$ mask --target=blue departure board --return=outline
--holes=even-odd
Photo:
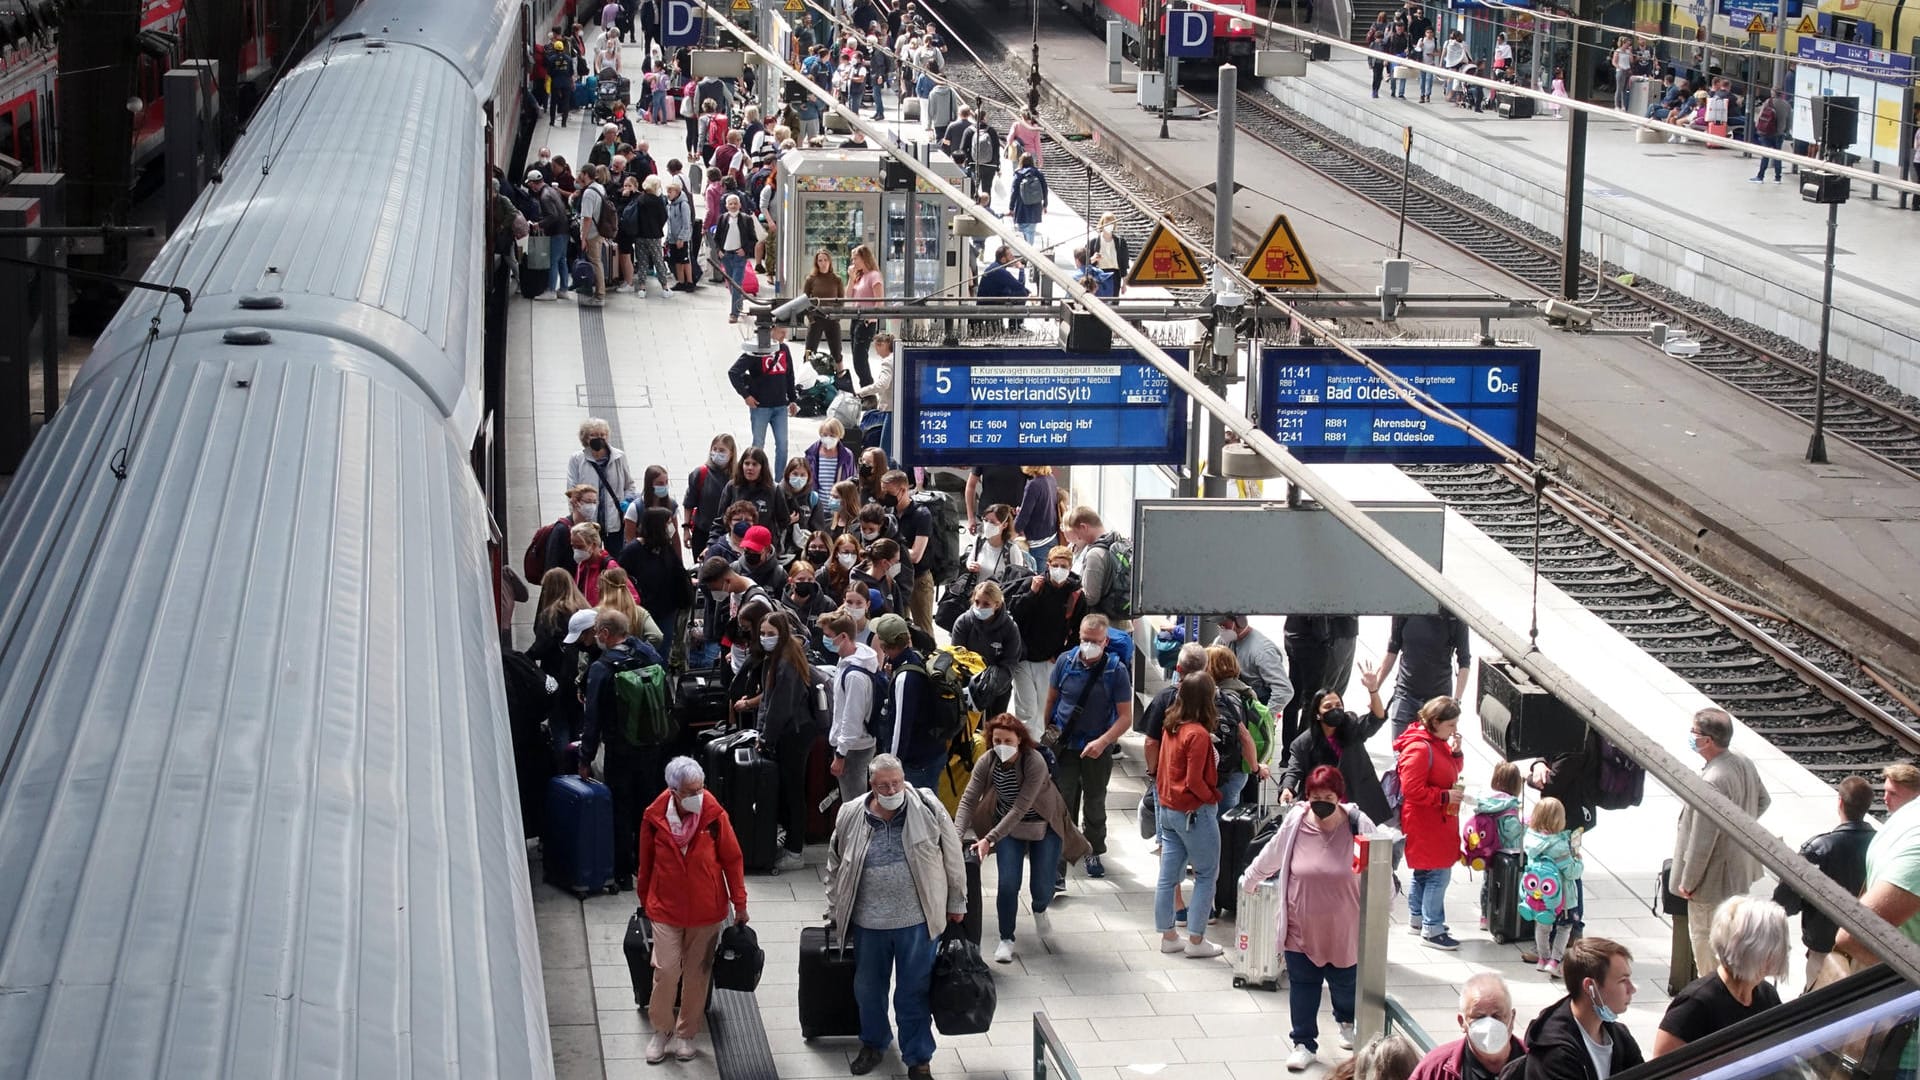
[[[1180,464],[1186,457],[1187,399],[1161,372],[1129,350],[1092,354],[1069,353],[1053,347],[903,349],[902,462],[920,466],[1134,464]],[[1185,350],[1168,350],[1176,360],[1185,363]]]
[[[1470,463],[1499,461],[1494,453],[1460,429],[1413,408],[1371,371],[1333,349],[1318,347],[1276,347],[1263,350],[1258,418],[1259,427],[1306,462]],[[1522,347],[1364,346],[1362,351],[1497,440],[1530,458],[1534,453],[1540,350]]]

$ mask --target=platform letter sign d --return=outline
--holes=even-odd
[[[664,47],[696,46],[700,35],[700,24],[696,13],[697,9],[692,0],[665,0],[661,38]]]
[[[1184,59],[1208,59],[1213,53],[1213,16],[1210,12],[1175,9],[1168,12],[1168,35],[1167,50],[1169,56]]]

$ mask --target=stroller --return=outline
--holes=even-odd
[[[594,94],[593,113],[596,122],[606,122],[613,118],[615,104],[631,104],[631,80],[622,76],[603,76],[598,79]]]

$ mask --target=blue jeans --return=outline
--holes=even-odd
[[[1755,179],[1763,179],[1769,165],[1773,168],[1776,181],[1781,180],[1782,166],[1780,159],[1776,158],[1769,159],[1762,156]],[[1760,147],[1777,150],[1781,148],[1782,138],[1778,135],[1756,135],[1752,139]]]
[[[1155,901],[1155,926],[1163,933],[1174,929],[1174,891],[1184,878],[1185,867],[1191,863],[1195,872],[1194,888],[1187,900],[1189,936],[1204,936],[1213,904],[1219,868],[1221,846],[1217,804],[1204,804],[1191,815],[1161,806],[1157,815],[1158,830],[1162,851]]]
[[[1284,957],[1288,976],[1292,1042],[1317,1051],[1317,1018],[1323,981],[1330,991],[1334,1017],[1339,1024],[1354,1023],[1357,966],[1341,967],[1314,964],[1302,952],[1284,951]]]
[[[903,762],[903,774],[906,781],[914,787],[923,788],[937,792],[942,774],[946,763],[943,759],[918,767]]]
[[[722,266],[727,276],[731,302],[730,315],[737,317],[741,312],[745,295],[740,284],[743,280],[748,256],[744,253],[722,252],[721,257]]]
[[[1017,228],[1026,242],[1031,245],[1036,243],[1037,226],[1038,222],[1032,223],[1016,223]]]
[[[884,97],[885,88],[884,75],[876,78],[871,90],[874,107],[873,119],[878,120],[885,120]]]
[[[855,925],[852,930],[856,953],[854,989],[861,1020],[860,1040],[864,1046],[883,1051],[892,1043],[892,1031],[888,1021],[887,994],[890,979],[894,984],[893,1007],[899,1027],[902,1060],[910,1066],[929,1063],[935,1049],[930,1008],[930,986],[936,944],[924,922],[898,930],[872,930]]]
[[[569,237],[564,234],[547,237],[550,253],[549,290],[556,293],[570,289],[574,284],[568,259]]]
[[[1410,919],[1421,923],[1421,931],[1424,937],[1433,938],[1447,933],[1448,928],[1445,921],[1445,893],[1450,880],[1451,867],[1429,870],[1414,869],[1408,895]]]
[[[775,450],[772,460],[777,463],[774,468],[784,469],[787,461],[788,429],[788,411],[785,405],[749,407],[752,435],[752,445],[758,448],[763,447],[768,428],[772,428]]]
[[[1217,809],[1223,814],[1239,805],[1251,774],[1243,771],[1230,774],[1223,774],[1218,777],[1218,788],[1221,794],[1221,799]]]
[[[994,850],[998,870],[997,921],[999,939],[1014,941],[1018,901],[1024,866],[1030,859],[1032,866],[1030,889],[1032,909],[1036,914],[1045,911],[1051,900],[1060,857],[1064,842],[1061,836],[1048,827],[1045,837],[1037,842],[1007,837],[998,842]]]
[[[1435,76],[1431,72],[1423,71],[1419,73],[1418,93],[1420,98],[1425,99],[1431,96],[1435,80]]]

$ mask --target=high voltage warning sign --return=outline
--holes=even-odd
[[[731,10],[737,12],[748,12],[752,11],[752,0],[732,0]]]
[[[1129,284],[1174,287],[1194,287],[1206,285],[1207,280],[1196,262],[1192,252],[1162,224],[1157,224],[1135,263],[1128,279]]]
[[[1286,217],[1283,213],[1277,216],[1243,268],[1243,273],[1256,284],[1271,287],[1310,287],[1318,285],[1318,277]]]

